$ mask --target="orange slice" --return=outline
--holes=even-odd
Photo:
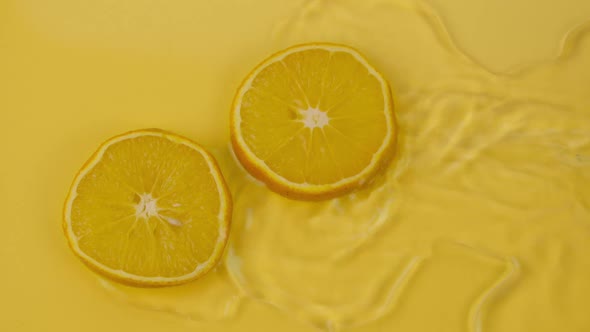
[[[159,130],[151,129],[130,132],[110,139],[101,145],[76,176],[65,203],[63,228],[71,249],[86,264],[95,271],[121,282],[137,286],[163,286],[180,284],[195,279],[209,271],[220,259],[228,237],[231,213],[231,201],[230,194],[214,158],[197,144],[177,135]]]
[[[332,44],[307,44],[292,47],[274,54],[260,64],[246,77],[236,94],[231,113],[231,140],[234,152],[239,161],[253,176],[266,183],[273,190],[291,198],[314,200],[334,197],[351,191],[369,181],[393,154],[396,137],[396,129],[392,98],[388,84],[381,74],[357,51],[347,46]]]

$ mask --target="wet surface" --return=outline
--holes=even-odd
[[[590,26],[578,17],[573,17],[557,47],[545,47],[546,53],[514,62],[506,56],[491,66],[494,56],[479,50],[444,13],[427,2],[406,0],[332,1],[311,0],[288,4],[273,20],[271,29],[255,26],[266,49],[242,54],[220,54],[187,42],[193,17],[180,11],[151,12],[128,21],[115,15],[93,18],[94,12],[108,9],[125,14],[125,4],[79,8],[78,15],[59,22],[59,12],[24,2],[20,14],[47,43],[84,45],[73,51],[72,71],[63,75],[68,82],[90,77],[109,82],[97,68],[75,73],[90,57],[89,45],[121,55],[116,61],[106,56],[106,65],[125,72],[119,84],[133,86],[133,80],[168,79],[177,89],[137,85],[130,93],[137,98],[160,92],[163,98],[153,104],[161,109],[179,100],[173,119],[159,115],[160,110],[145,108],[144,121],[133,115],[124,116],[114,133],[136,126],[156,126],[191,134],[195,122],[203,129],[189,137],[218,148],[214,151],[234,195],[234,216],[231,236],[223,264],[201,280],[179,287],[151,290],[126,287],[93,276],[85,287],[97,287],[108,294],[108,299],[152,313],[162,313],[198,324],[213,322],[218,329],[251,330],[266,317],[243,318],[243,303],[265,303],[301,323],[293,329],[380,331],[384,329],[406,331],[587,331],[590,327],[586,308],[590,303],[590,260],[586,259],[590,244],[590,133]],[[227,112],[234,88],[251,67],[270,52],[309,40],[339,42],[357,47],[380,69],[392,85],[400,131],[395,159],[374,182],[356,193],[328,201],[311,203],[288,200],[266,189],[240,169],[227,147]],[[236,32],[229,22],[252,22],[236,14],[222,16],[232,1],[211,9],[211,17],[224,17],[221,28],[215,38],[231,41]],[[87,102],[88,117],[62,134],[73,138],[81,129],[116,121],[120,115],[94,117],[92,102]],[[215,56],[228,70],[217,75],[205,65],[187,66],[197,53],[202,59]],[[122,93],[110,91],[105,82],[105,91],[114,105],[137,106]],[[187,116],[197,108],[215,109],[214,115],[194,119],[193,125],[177,119]],[[89,91],[69,90],[80,98],[59,104],[68,109],[83,105]],[[177,77],[159,68],[147,76],[142,69],[161,63],[172,63],[164,69],[186,73]],[[55,77],[60,71],[45,69],[39,74],[31,64],[29,76]],[[30,82],[18,75],[13,86],[34,86],[50,79]],[[66,92],[43,95],[47,103],[66,99]],[[151,23],[153,34],[144,40],[134,37]],[[110,137],[96,130],[89,130],[92,139]],[[196,86],[213,86],[214,92],[196,92]],[[79,143],[91,150],[90,138]],[[60,53],[51,47],[47,59]],[[192,78],[209,77],[207,84]],[[131,60],[136,54],[143,54],[137,62]],[[82,268],[71,273],[86,275]],[[94,29],[105,24],[113,29]],[[68,168],[60,176],[71,176]],[[40,60],[40,68],[50,60]],[[66,265],[79,264],[72,259]]]

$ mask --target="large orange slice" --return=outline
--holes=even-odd
[[[262,62],[246,77],[236,94],[231,113],[231,140],[234,152],[241,164],[255,177],[264,182],[272,189],[288,197],[313,200],[332,197],[349,192],[369,181],[392,155],[396,139],[396,126],[390,89],[385,79],[359,52],[347,46],[331,44],[306,44],[292,47],[277,53]]]

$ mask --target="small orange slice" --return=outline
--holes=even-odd
[[[214,158],[196,143],[172,133],[151,129],[130,132],[110,139],[101,145],[76,176],[65,203],[63,227],[69,244],[74,253],[93,270],[121,282],[137,286],[163,286],[180,284],[195,279],[209,271],[219,261],[228,237],[231,214],[231,197]]]

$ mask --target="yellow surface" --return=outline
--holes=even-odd
[[[228,237],[232,209],[231,195],[217,164],[213,157],[199,145],[185,138],[169,132],[155,129],[133,131],[115,136],[102,144],[76,175],[64,206],[63,228],[70,247],[79,258],[92,269],[106,276],[126,284],[138,286],[168,286],[185,283],[199,278],[216,266],[222,256]]]
[[[329,43],[309,43],[293,46],[272,55],[259,64],[243,81],[234,99],[230,116],[230,129],[231,143],[235,156],[249,173],[267,184],[269,188],[286,197],[313,200],[331,198],[350,192],[371,180],[392,157],[397,136],[392,97],[389,85],[384,78],[360,52],[347,46]]]
[[[257,331],[315,331],[313,326],[356,331],[589,331],[590,294],[590,119],[590,39],[585,22],[590,16],[590,1],[503,1],[434,0],[430,3],[410,0],[328,1],[143,1],[5,0],[0,2],[0,109],[2,113],[0,188],[4,222],[0,236],[1,281],[0,330],[13,331]],[[118,133],[145,127],[161,127],[187,136],[213,149],[235,196],[234,224],[224,264],[200,281],[169,289],[137,290],[100,279],[71,254],[61,230],[61,208],[74,173],[100,142]],[[228,154],[228,116],[233,92],[250,69],[268,54],[294,44],[312,41],[329,41],[352,45],[365,53],[389,80],[397,97],[400,134],[399,156],[374,187],[327,203],[289,202],[248,179]]]

